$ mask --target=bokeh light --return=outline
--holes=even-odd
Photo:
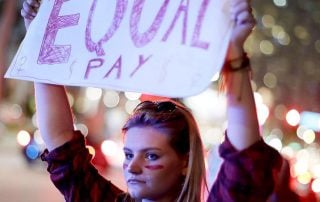
[[[320,178],[316,179],[313,181],[311,186],[313,191],[317,193],[320,193]]]
[[[282,146],[282,141],[277,137],[273,137],[275,138],[269,139],[271,140],[267,143],[274,148],[279,151],[281,151],[283,144]]]
[[[41,138],[40,130],[36,130],[34,133],[34,141],[39,145],[43,145],[44,143],[44,141],[42,137]]]
[[[305,131],[304,132],[302,136],[303,140],[308,144],[310,144],[314,142],[315,140],[315,132],[312,130],[309,129]]]
[[[262,22],[264,27],[268,28],[272,28],[275,24],[275,20],[273,16],[269,15],[263,15],[261,19]]]
[[[125,92],[125,97],[129,100],[133,100],[133,101],[137,100],[141,97],[141,93],[129,92]]]
[[[40,153],[40,152],[39,148],[35,145],[34,145],[30,144],[32,145],[27,145],[26,150],[26,154],[28,158],[34,160],[38,158]]]
[[[263,79],[265,85],[270,88],[275,88],[277,85],[277,78],[274,74],[269,72],[270,73],[266,73]]]
[[[21,146],[25,146],[29,144],[31,139],[31,137],[29,133],[30,132],[24,131],[26,130],[22,130],[18,132],[17,137],[17,141]]]
[[[287,6],[287,0],[273,0],[274,4],[279,7],[283,7]]]
[[[120,98],[119,93],[118,93],[115,91],[106,91],[104,96],[103,99],[103,103],[104,103],[106,107],[111,108],[115,107],[119,104],[120,100]]]
[[[92,157],[93,158],[94,158],[96,153],[96,152],[93,146],[90,145],[86,145],[87,150],[88,149],[90,155],[91,153]]]
[[[288,124],[292,126],[297,126],[299,124],[300,120],[300,114],[297,110],[293,109],[292,109],[288,111],[286,115],[286,119]]]
[[[260,43],[260,49],[263,54],[268,55],[272,55],[274,52],[274,47],[272,43],[270,41],[266,40],[262,40]]]
[[[297,178],[300,183],[305,185],[311,182],[312,178],[311,174],[309,172],[305,172],[299,175],[298,176]]]
[[[103,141],[101,145],[101,149],[104,154],[105,155],[111,157],[115,157],[119,150],[118,151],[118,147],[117,144],[113,141],[109,140],[104,140],[106,141]]]
[[[101,98],[102,94],[102,90],[99,88],[88,87],[87,89],[86,87],[86,91],[85,95],[87,99],[95,101],[93,100],[99,100]]]

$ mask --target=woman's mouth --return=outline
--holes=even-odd
[[[137,179],[129,179],[128,181],[127,179],[127,184],[134,184],[132,185],[137,184],[144,184],[145,182],[145,181]]]

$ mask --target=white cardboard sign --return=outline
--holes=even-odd
[[[27,33],[4,77],[40,82],[76,86],[89,86],[113,89],[121,91],[131,91],[171,97],[183,97],[197,94],[207,88],[213,75],[220,71],[225,56],[232,24],[228,16],[228,1],[224,0],[90,0],[83,1],[76,0],[43,0],[37,16],[31,24]]]

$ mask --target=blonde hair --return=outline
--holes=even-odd
[[[164,100],[155,102],[147,101],[140,103],[135,109],[123,127],[122,130],[124,134],[132,127],[141,126],[149,126],[161,131],[168,135],[170,139],[169,143],[179,156],[183,157],[188,156],[188,163],[186,175],[180,192],[177,199],[177,202],[199,202],[203,200],[204,191],[207,186],[205,175],[204,152],[199,130],[195,120],[191,112],[183,105],[172,100]]]

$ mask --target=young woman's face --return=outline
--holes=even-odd
[[[169,144],[169,139],[167,135],[151,127],[132,127],[125,133],[124,146],[125,160],[123,166],[124,172],[129,194],[134,198],[154,200],[167,199],[166,201],[174,199],[177,195],[177,191],[181,188],[183,182],[181,181],[182,177],[182,171],[186,164],[186,159],[181,159]]]

